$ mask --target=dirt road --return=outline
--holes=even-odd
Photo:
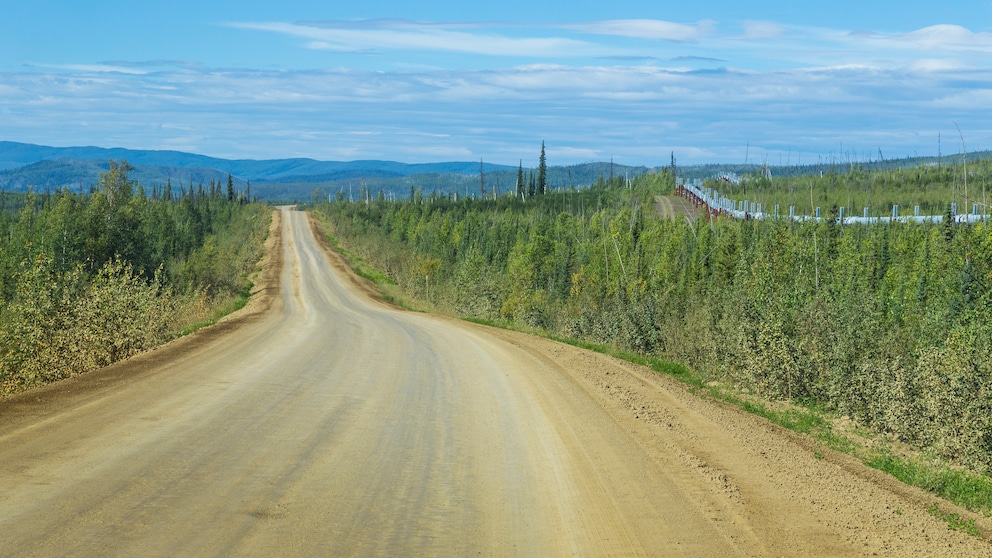
[[[695,398],[671,380],[603,356],[527,336],[389,308],[365,297],[317,244],[303,214],[283,210],[277,245],[259,310],[114,367],[0,402],[0,555],[50,555],[535,556],[712,556],[991,555],[987,542],[952,531],[925,512],[926,496],[859,470],[841,456],[818,457],[801,442],[754,418]]]

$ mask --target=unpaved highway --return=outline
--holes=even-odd
[[[257,309],[114,367],[0,401],[0,555],[144,556],[277,555],[300,556],[714,556],[991,555],[987,542],[954,531],[925,512],[928,496],[866,471],[838,454],[815,455],[811,444],[751,416],[696,398],[672,380],[607,357],[525,335],[396,310],[370,299],[315,239],[304,214],[283,210]]]

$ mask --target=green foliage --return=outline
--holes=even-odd
[[[965,532],[973,536],[981,536],[981,532],[977,527],[974,519],[968,520],[962,519],[959,514],[951,512],[944,512],[940,509],[939,505],[936,501],[927,511],[933,516],[941,520],[946,522],[951,530],[957,530]]]
[[[0,216],[0,394],[19,391],[104,366],[164,342],[192,323],[208,321],[214,308],[232,309],[229,302],[246,298],[247,275],[261,255],[261,244],[267,230],[268,210],[261,205],[230,203],[213,183],[209,191],[191,188],[175,200],[167,188],[160,197],[148,197],[140,184],[129,179],[130,165],[113,162],[88,196],[63,190],[46,196],[30,193],[10,204],[6,194]]]
[[[886,472],[908,484],[920,487],[945,498],[963,507],[989,515],[992,511],[992,479],[963,470],[949,467],[933,467],[920,462],[903,458],[888,452],[874,454],[865,461],[867,465]]]
[[[524,174],[521,160],[519,165],[517,174],[516,179],[516,193],[517,197],[523,199],[526,192],[526,188]]]
[[[898,205],[901,215],[912,214],[914,206],[919,206],[923,215],[942,215],[952,202],[957,204],[959,212],[971,212],[973,202],[985,207],[989,200],[988,186],[992,178],[992,159],[983,158],[967,162],[967,180],[965,180],[965,166],[956,164],[938,165],[928,162],[912,167],[879,171],[877,166],[858,164],[821,169],[821,173],[802,176],[748,177],[737,185],[714,179],[707,180],[705,185],[732,199],[748,199],[762,204],[766,211],[772,212],[777,204],[781,214],[788,215],[788,206],[794,206],[797,215],[812,215],[819,206],[825,216],[832,206],[845,207],[845,216],[860,216],[866,207],[870,216],[890,216],[893,205]],[[789,169],[777,169],[779,173]],[[969,190],[964,187],[967,182]]]
[[[147,281],[123,260],[108,261],[88,282],[80,265],[66,273],[59,273],[48,255],[40,255],[32,265],[26,265],[18,277],[17,296],[5,309],[4,326],[0,331],[0,393],[10,393],[72,376],[80,372],[104,366],[152,347],[168,339],[181,312],[182,297],[177,297],[157,280]]]
[[[541,150],[539,158],[539,163],[536,181],[536,187],[537,193],[542,195],[547,193],[548,186],[547,181],[547,170],[545,147],[543,140],[542,142]]]

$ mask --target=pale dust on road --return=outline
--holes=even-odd
[[[366,556],[723,556],[992,555],[987,542],[951,530],[925,512],[928,496],[871,474],[832,452],[819,460],[809,444],[754,417],[696,398],[672,380],[611,358],[534,337],[394,309],[372,299],[340,261],[315,239],[305,214],[283,209],[275,221],[273,245],[254,307],[239,316],[119,365],[0,401],[0,554],[51,556],[351,555]]]

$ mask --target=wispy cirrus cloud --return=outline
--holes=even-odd
[[[700,42],[697,51],[708,56],[727,59],[733,66],[764,71],[776,68],[809,68],[860,65],[889,69],[992,68],[992,33],[974,32],[960,26],[940,25],[899,33],[835,29],[780,24],[772,22],[745,21],[739,28],[739,32],[715,35]]]
[[[686,55],[684,56],[677,56],[670,59],[671,61],[676,62],[714,62],[716,63],[727,62],[727,60],[722,58],[717,58],[705,56],[696,56]]]
[[[489,31],[468,32],[449,25],[423,24],[394,20],[383,21],[378,20],[372,24],[360,21],[350,25],[346,22],[262,23],[233,23],[229,25],[239,28],[273,32],[307,40],[306,48],[343,52],[372,53],[387,50],[408,50],[437,51],[490,56],[567,57],[590,55],[599,50],[594,44],[565,37],[516,37]]]
[[[99,73],[116,73],[142,75],[148,73],[147,70],[141,69],[130,65],[106,63],[99,63],[95,64],[27,64],[27,66],[36,66],[40,68],[55,70],[62,70],[72,72]]]
[[[775,22],[747,20],[743,22],[742,26],[744,39],[754,40],[769,39],[776,39],[784,37],[787,32],[787,27]]]
[[[964,27],[956,25],[943,24],[931,26],[905,33],[853,32],[848,35],[849,40],[854,42],[874,45],[892,49],[902,49],[927,52],[935,51],[956,52],[966,51],[979,52],[987,54],[992,52],[992,33],[986,32],[974,32]]]
[[[590,34],[619,36],[633,38],[679,42],[693,42],[716,33],[716,22],[712,20],[704,20],[694,25],[690,25],[660,20],[646,19],[628,19],[626,20],[611,20],[595,22],[558,25],[562,28],[579,31]]]
[[[300,40],[300,46],[314,51],[382,55],[383,61],[396,60],[396,67],[420,64],[434,55],[453,54],[474,57],[475,64],[490,67],[493,59],[576,61],[584,65],[598,58],[620,63],[663,64],[667,61],[704,64],[718,60],[738,67],[765,70],[778,67],[824,66],[850,64],[873,64],[886,67],[937,64],[944,58],[954,58],[960,64],[987,66],[992,49],[992,32],[974,32],[956,25],[937,25],[902,33],[888,33],[786,25],[770,21],[746,20],[721,32],[715,21],[705,20],[690,24],[651,19],[634,19],[565,23],[528,24],[461,22],[422,22],[394,19],[349,21],[259,22],[233,22],[232,27],[278,34]]]

